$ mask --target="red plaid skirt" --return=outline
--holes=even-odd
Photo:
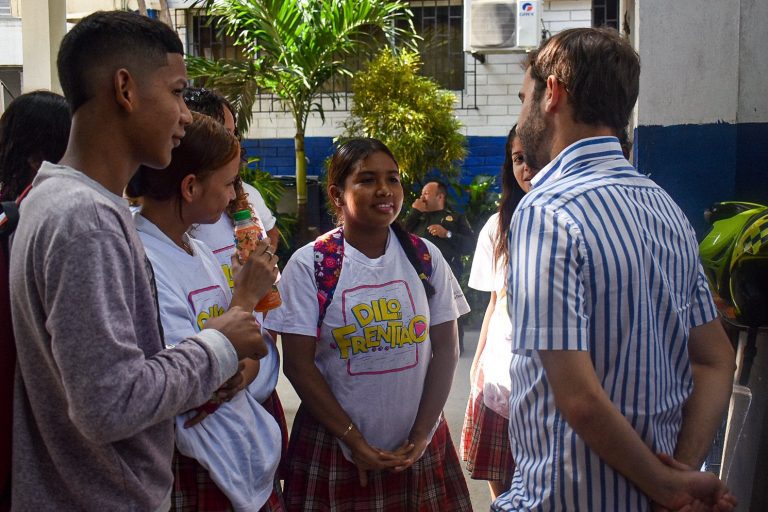
[[[502,416],[493,411],[484,404],[483,393],[479,391],[469,397],[462,432],[461,453],[472,479],[495,481],[500,481],[508,485],[511,483],[515,465],[511,452],[508,429],[509,421]]]
[[[360,487],[356,466],[345,459],[336,440],[302,405],[298,410],[294,421],[288,453],[288,477],[285,481],[284,497],[287,511],[344,512],[387,511],[399,512],[406,511],[420,512],[471,511],[470,498],[459,460],[452,443],[446,422],[442,419],[432,440],[421,459],[403,472],[369,471],[367,487]]]
[[[216,485],[210,477],[209,472],[194,459],[183,455],[175,449],[172,464],[174,476],[174,485],[171,497],[171,510],[175,512],[228,512],[232,510],[231,504],[226,496]],[[283,440],[281,466],[284,464],[287,440],[287,427],[282,406],[275,390],[262,405],[277,421],[283,435]],[[281,512],[285,511],[278,473],[275,480],[273,491],[265,504],[261,509],[262,512]]]

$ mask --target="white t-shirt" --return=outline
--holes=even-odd
[[[193,237],[203,242],[210,248],[220,265],[222,270],[228,281],[231,289],[234,287],[231,265],[231,258],[236,249],[234,233],[234,225],[232,219],[226,214],[222,214],[218,221],[212,224],[197,224],[192,226],[189,230],[189,234]],[[248,197],[255,216],[252,216],[252,220],[261,228],[261,237],[266,238],[266,231],[270,228],[266,228],[255,203],[251,199],[250,192]]]
[[[268,395],[274,389],[278,368],[274,367],[277,360],[275,347],[270,343],[270,355],[262,360],[258,377],[245,392],[238,393],[230,402],[222,404],[217,411],[192,428],[184,428],[184,424],[194,413],[185,413],[177,417],[176,443],[180,452],[195,459],[209,471],[212,479],[227,496],[236,511],[258,511],[272,493],[274,476],[280,459],[281,435],[277,421],[260,405],[256,396]],[[199,332],[209,318],[219,316],[227,310],[232,297],[229,285],[215,257],[205,244],[185,234],[185,240],[192,250],[193,256],[179,247],[155,225],[139,213],[134,213],[134,221],[155,274],[160,314],[166,345],[171,347]]]
[[[326,312],[315,354],[315,362],[339,403],[371,445],[387,450],[397,449],[406,440],[416,417],[431,356],[431,344],[440,342],[429,338],[429,327],[455,319],[470,310],[459,287],[452,286],[453,274],[437,247],[425,240],[432,258],[433,272],[430,280],[437,293],[428,301],[422,284],[391,229],[384,255],[377,259],[370,259],[345,241],[342,269],[333,298]],[[314,269],[314,242],[296,251],[285,267],[279,286],[284,304],[266,317],[265,326],[278,332],[316,336],[319,310]],[[347,447],[340,443],[346,457],[351,459]]]
[[[243,182],[242,184],[244,190],[248,195],[249,202],[261,221],[266,231],[272,230],[276,223],[276,218],[267,206],[262,196],[258,190],[250,184]]]
[[[494,257],[494,249],[498,227],[499,214],[495,213],[488,220],[479,234],[468,283],[470,287],[481,291],[496,292],[496,303],[488,327],[486,343],[479,362],[479,369],[482,373],[483,379],[482,388],[485,406],[507,419],[509,415],[508,401],[511,387],[510,366],[512,355],[512,329],[507,307],[506,274],[502,261],[496,261]]]

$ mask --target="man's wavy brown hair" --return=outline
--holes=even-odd
[[[618,135],[627,125],[638,96],[640,67],[639,56],[626,39],[622,38],[616,30],[605,28],[577,28],[563,31],[544,42],[538,50],[529,56],[528,63],[534,83],[534,100],[539,101],[546,87],[547,77],[553,76],[565,86],[573,111],[574,121],[590,125],[603,125],[614,129]]]

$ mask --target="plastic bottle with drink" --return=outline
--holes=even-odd
[[[263,229],[256,220],[253,219],[250,210],[239,210],[234,215],[234,232],[237,252],[240,261],[244,263],[255,248],[258,241],[265,238],[265,234]],[[265,312],[277,308],[283,303],[277,287],[273,285],[271,290],[259,301],[255,308],[256,312]]]

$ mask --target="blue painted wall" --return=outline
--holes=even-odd
[[[647,174],[670,194],[685,212],[701,239],[709,227],[703,219],[703,211],[716,201],[741,200],[768,203],[768,123],[733,124],[716,123],[712,124],[663,126],[641,126],[636,129],[635,140],[635,164],[641,172]]]
[[[504,159],[504,151],[505,137],[485,137],[471,136],[467,138],[468,152],[462,171],[461,182],[465,184],[470,183],[475,176],[481,174],[494,175],[498,174]],[[258,165],[261,169],[269,172],[274,175],[295,175],[294,143],[293,139],[249,139],[244,142],[249,157],[256,157],[260,159]],[[307,137],[305,141],[305,150],[308,162],[307,174],[311,176],[315,175],[320,176],[324,171],[324,162],[334,152],[332,137]]]
[[[742,200],[768,204],[768,123],[743,123],[737,125],[737,156],[736,179],[736,197]]]
[[[708,228],[702,216],[704,210],[714,202],[728,200],[744,200],[768,203],[768,123],[718,124],[662,126],[639,126],[635,132],[634,161],[641,172],[648,174],[676,200],[689,218],[700,238]],[[467,138],[468,152],[462,171],[460,182],[468,185],[477,174],[497,175],[503,162],[505,137],[487,137],[471,136]],[[260,157],[259,167],[275,175],[295,175],[293,139],[251,139],[244,142],[250,157]],[[308,137],[305,142],[308,165],[307,175],[321,175],[324,170],[324,162],[333,152],[332,137]]]

